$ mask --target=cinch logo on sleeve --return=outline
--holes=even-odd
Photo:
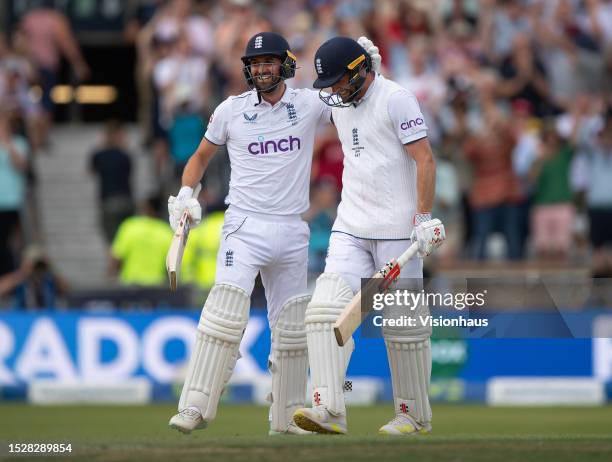
[[[255,155],[292,151],[301,149],[301,141],[299,138],[291,136],[278,140],[271,140],[265,141],[263,136],[259,136],[257,142],[250,143],[248,146],[248,150],[250,154]]]
[[[407,130],[412,128],[416,126],[424,125],[424,121],[421,117],[414,119],[407,122],[403,122],[400,126],[402,130]]]

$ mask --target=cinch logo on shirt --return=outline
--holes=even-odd
[[[256,155],[283,152],[293,151],[301,148],[301,142],[299,138],[291,136],[278,140],[274,140],[264,141],[263,136],[259,136],[258,142],[249,143],[248,148],[249,154]]]
[[[419,126],[424,124],[424,120],[423,119],[419,117],[419,118],[411,120],[408,122],[403,122],[400,126],[402,130],[405,130],[413,128],[415,126]]]

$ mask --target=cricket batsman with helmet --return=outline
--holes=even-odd
[[[336,342],[332,327],[342,310],[360,288],[361,279],[369,277],[387,262],[400,255],[414,242],[418,242],[419,257],[429,255],[444,239],[444,229],[440,221],[431,219],[435,185],[435,162],[427,137],[427,126],[414,95],[396,83],[376,73],[366,49],[373,45],[362,37],[359,42],[345,37],[335,37],[324,43],[316,53],[314,63],[318,77],[313,86],[319,89],[332,88],[330,93],[320,92],[320,98],[332,108],[332,119],[337,129],[344,155],[343,188],[337,216],[330,241],[325,271],[318,279],[305,318],[312,386],[312,408],[299,409],[294,415],[294,422],[303,429],[320,433],[347,434],[346,412],[343,391],[345,372],[355,345],[351,338],[342,348]],[[384,435],[411,435],[430,432],[431,411],[427,396],[431,370],[430,327],[420,325],[416,327],[382,328],[391,372],[396,416],[378,431]],[[400,273],[403,278],[422,278],[422,258],[409,260]],[[419,307],[426,312],[428,307]]]
[[[179,413],[171,418],[170,426],[184,433],[207,426],[215,417],[221,393],[230,378],[239,354],[239,345],[249,317],[250,297],[256,276],[260,272],[265,291],[272,339],[268,365],[272,378],[270,425],[270,434],[306,433],[293,424],[292,417],[295,410],[303,406],[306,393],[308,362],[304,315],[309,298],[307,294],[307,264],[309,228],[300,216],[309,206],[309,182],[315,133],[319,124],[330,120],[331,109],[321,102],[316,91],[305,89],[290,89],[284,82],[295,75],[296,59],[284,37],[272,32],[263,32],[251,37],[242,58],[244,75],[251,90],[237,96],[230,96],[215,109],[202,142],[186,165],[182,178],[182,187],[176,197],[170,196],[168,203],[170,223],[174,230],[183,212],[188,210],[194,225],[201,220],[201,209],[197,199],[192,198],[193,189],[200,181],[212,157],[220,145],[227,145],[231,166],[231,178],[220,248],[218,252],[216,279],[203,308],[178,408]]]

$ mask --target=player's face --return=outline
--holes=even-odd
[[[354,91],[353,87],[349,85],[349,75],[345,74],[338,82],[331,87],[332,93],[337,93],[344,102],[347,102],[350,97]]]
[[[265,91],[278,84],[278,81],[280,77],[280,71],[281,61],[278,57],[266,55],[266,56],[255,57],[250,60],[250,71],[254,82],[258,90]]]

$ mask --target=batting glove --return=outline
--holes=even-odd
[[[411,242],[418,242],[418,255],[422,258],[430,255],[433,251],[433,250],[441,245],[445,239],[445,227],[439,219],[431,219],[431,214],[417,214],[415,217],[414,227],[411,236]]]
[[[187,210],[191,218],[192,226],[196,226],[200,223],[202,215],[202,209],[198,200],[192,197],[193,191],[191,187],[182,187],[177,196],[170,196],[168,200],[168,212],[170,225],[173,231],[175,232],[184,211]]]
[[[370,56],[372,63],[372,68],[374,72],[379,73],[380,71],[382,60],[378,47],[373,44],[372,40],[362,35],[357,41],[360,46],[365,49]]]

